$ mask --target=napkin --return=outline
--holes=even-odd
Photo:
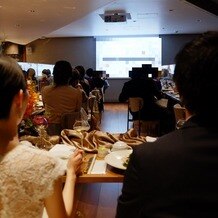
[[[65,169],[67,169],[68,160],[70,156],[75,150],[76,148],[74,146],[70,146],[65,144],[57,144],[48,151],[51,155],[56,157],[59,158],[63,165],[64,165]]]
[[[103,160],[96,160],[90,173],[91,174],[104,174],[106,173],[106,169],[107,165],[105,161]]]
[[[52,147],[49,151],[49,153],[50,153],[54,156],[58,157],[62,159],[68,159],[70,155],[74,152],[76,148],[74,146],[70,146],[65,144],[56,144],[56,145]]]

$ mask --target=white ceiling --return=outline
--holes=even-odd
[[[39,38],[50,37],[69,37],[86,36],[139,35],[178,34],[198,33],[210,30],[218,30],[218,17],[195,6],[183,0],[106,0],[15,0],[0,0],[0,41],[9,41],[21,44],[26,44]],[[111,10],[114,11],[124,11],[131,14],[131,19],[123,23],[105,23],[99,15]]]

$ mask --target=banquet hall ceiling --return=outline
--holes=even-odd
[[[37,39],[49,37],[70,37],[93,36],[127,36],[170,34],[184,34],[204,32],[210,30],[218,30],[218,16],[208,12],[193,5],[184,0],[105,0],[15,0],[0,0],[0,41],[9,41],[21,44],[26,44]],[[125,22],[107,23],[101,18],[100,14],[109,13],[109,12],[116,13],[122,12],[129,13],[131,18]]]

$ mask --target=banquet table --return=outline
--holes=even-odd
[[[125,170],[118,168],[111,166],[113,165],[106,164],[106,173],[96,174],[88,174],[87,166],[91,162],[89,161],[93,156],[97,156],[95,160],[105,160],[96,155],[96,148],[102,145],[111,147],[115,142],[120,141],[126,142],[130,147],[136,146],[141,143],[146,141],[145,137],[141,136],[138,137],[136,132],[132,129],[126,133],[120,134],[112,134],[104,132],[98,131],[92,131],[84,136],[84,145],[86,145],[90,152],[84,152],[84,161],[81,167],[81,173],[78,175],[75,188],[75,192],[73,217],[87,217],[91,218],[102,217],[112,218],[115,217],[116,211],[117,200],[121,193],[123,182]],[[78,147],[81,140],[78,140],[77,136],[73,130],[68,131],[63,131],[61,137],[62,135],[62,142],[53,142],[57,145],[59,143],[63,143],[65,144],[60,144],[62,149],[62,146],[67,145],[68,148],[72,146]],[[37,137],[32,137],[24,137],[23,140],[27,140],[34,144],[37,141]],[[50,137],[50,141],[57,141],[54,139],[60,139],[59,135]],[[64,184],[66,176],[62,176],[62,180]],[[91,143],[93,147],[89,147]],[[54,146],[49,150],[51,152],[51,151]]]
[[[181,101],[178,93],[177,93],[170,91],[172,92],[163,92],[165,97],[168,99],[169,99],[175,102],[176,103],[180,103]]]
[[[125,171],[120,169],[118,169],[107,164],[106,171],[106,173],[104,174],[92,174],[84,173],[83,170],[86,166],[86,162],[84,162],[81,167],[81,172],[78,176],[77,179],[77,183],[121,183],[123,182],[124,174]],[[93,156],[95,154],[89,154],[85,157],[88,158],[89,158]],[[96,160],[102,160],[102,158],[96,158]],[[65,181],[65,175],[63,178],[63,181]]]
[[[102,217],[112,218],[115,217],[116,211],[117,200],[121,192],[124,175],[124,170],[120,170],[113,167],[107,164],[106,174],[93,174],[81,173],[77,178],[75,190],[75,196],[73,217],[87,217],[91,218]],[[93,156],[93,153],[86,156]],[[87,166],[82,166],[82,168]]]

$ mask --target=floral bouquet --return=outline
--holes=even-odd
[[[36,91],[36,88],[34,83],[29,83],[27,84],[27,88],[29,95],[29,99],[27,105],[27,106],[23,119],[20,124],[19,127],[19,136],[25,135],[29,135],[38,136],[39,134],[35,125],[33,121],[34,116],[32,114],[34,111],[36,104],[39,99],[39,95]]]

